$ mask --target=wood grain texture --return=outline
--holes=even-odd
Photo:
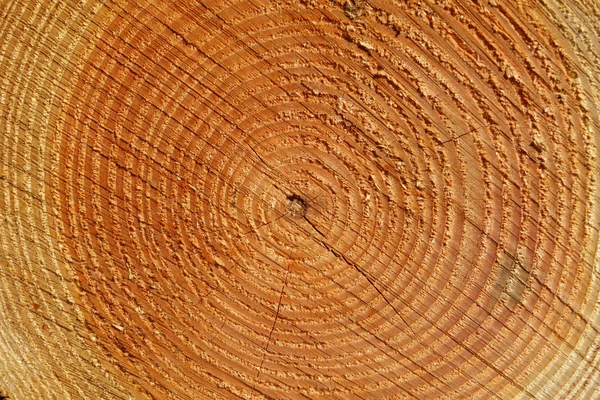
[[[600,188],[599,184],[600,6],[595,0],[252,0],[28,1],[0,1],[0,288],[0,395],[16,399],[600,399]]]

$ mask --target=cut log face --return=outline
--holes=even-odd
[[[19,399],[528,399],[600,399],[600,197],[598,152],[600,144],[600,9],[594,1],[439,0],[425,1],[351,0],[73,1],[44,2],[5,0],[0,8],[0,212],[5,217],[0,227],[0,398]]]

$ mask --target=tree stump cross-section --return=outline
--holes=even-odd
[[[0,2],[0,290],[0,397],[13,400],[62,399],[600,399],[600,164],[600,5],[594,0],[138,0],[4,0]]]

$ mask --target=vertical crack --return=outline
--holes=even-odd
[[[287,285],[290,269],[288,264],[285,277],[280,293],[275,315],[269,334],[263,353],[263,355],[256,378],[257,380],[262,372],[264,362],[268,353],[268,348],[270,344],[275,327],[278,320],[281,306],[284,292]],[[256,380],[255,382],[253,388],[254,393],[256,386]]]

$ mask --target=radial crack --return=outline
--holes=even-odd
[[[263,353],[263,356],[259,368],[256,379],[258,379],[262,371],[263,366],[268,350],[276,324],[278,320],[279,315],[282,301],[284,292],[287,285],[290,270],[288,266],[282,287],[280,293],[275,315],[269,334]],[[256,381],[253,388],[254,392],[256,385]]]
[[[379,295],[392,309],[395,313],[411,332],[414,336],[415,333],[393,304],[390,302],[380,289],[376,286],[374,281],[370,278],[366,272],[355,263],[347,259],[347,257],[324,241],[319,239],[317,240],[337,258],[342,260],[348,265],[352,267],[363,276],[376,291]],[[327,237],[305,216],[304,218],[315,231],[325,238]]]

